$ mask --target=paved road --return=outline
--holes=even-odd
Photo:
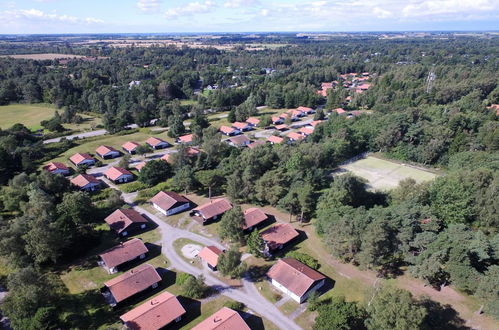
[[[104,129],[99,129],[101,130],[96,130],[77,134],[60,137],[51,139],[44,140],[43,143],[46,144],[60,142],[62,138],[64,138],[68,140],[71,140],[77,138],[81,139],[91,137],[97,136],[104,135],[108,133],[108,131]]]

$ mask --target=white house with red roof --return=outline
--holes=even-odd
[[[215,246],[206,246],[199,252],[198,256],[211,270],[215,271],[218,264],[218,260],[220,255],[224,252]]]
[[[176,143],[185,144],[191,144],[193,141],[193,134],[189,134],[181,136],[176,139]]]
[[[77,153],[72,156],[69,159],[74,165],[79,166],[91,166],[95,164],[95,159],[87,153]]]
[[[68,167],[64,164],[60,162],[51,162],[44,166],[43,169],[53,174],[60,174],[65,176],[70,174],[70,171]]]
[[[136,152],[137,147],[139,147],[139,144],[133,141],[129,141],[122,145],[122,149],[126,152],[130,154],[135,154]]]
[[[89,191],[87,192],[94,191],[100,189],[101,185],[101,181],[96,178],[92,175],[86,174],[80,174],[70,180],[71,183],[76,186],[80,188],[80,190],[85,191]]]
[[[168,142],[156,137],[151,137],[146,140],[146,144],[150,146],[152,148],[156,150],[159,149],[163,149],[169,147],[170,145]]]
[[[166,216],[168,216],[179,213],[188,209],[191,205],[190,200],[183,196],[175,192],[169,191],[159,191],[155,196],[151,198],[150,202],[152,203],[153,207],[159,211]]]
[[[254,126],[252,127],[258,126],[259,122],[260,124],[260,119],[255,117],[251,117],[247,119],[246,122],[247,123],[252,126]]]
[[[240,130],[233,127],[225,126],[221,126],[219,129],[220,132],[228,136],[231,136],[236,135],[241,133],[241,131]]]
[[[132,173],[129,171],[123,168],[113,166],[108,169],[108,170],[104,172],[104,176],[115,183],[123,183],[131,181],[133,181],[134,177]]]
[[[104,145],[100,145],[96,150],[96,154],[102,158],[105,159],[110,159],[118,157],[121,155],[119,151],[112,147]]]
[[[232,122],[232,127],[238,130],[243,131],[247,131],[252,129],[252,127],[249,123],[245,122],[234,122],[233,124]]]

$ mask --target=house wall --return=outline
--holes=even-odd
[[[163,215],[168,216],[178,213],[189,208],[190,204],[189,203],[185,203],[177,207],[173,208],[169,210],[164,210],[154,203],[152,203],[154,208],[155,208],[163,214]]]
[[[81,188],[81,190],[88,191],[94,191],[99,189],[100,184],[94,183],[90,183],[86,185]]]
[[[112,151],[110,152],[109,152],[101,156],[104,159],[108,159],[115,158],[120,156],[120,153],[116,151]]]
[[[310,295],[311,294],[316,291],[320,288],[325,284],[325,280],[324,279],[318,282],[310,289],[301,297],[301,302],[305,301]]]
[[[93,160],[84,160],[77,165],[77,166],[86,165],[94,165],[95,163],[95,161]]]
[[[133,181],[133,176],[127,175],[123,175],[119,176],[116,180],[113,181],[118,182],[128,182]]]
[[[299,303],[301,303],[301,301],[300,297],[295,294],[282,285],[278,282],[276,280],[272,279],[271,282],[273,286],[277,288],[284,293],[289,296],[295,301]]]

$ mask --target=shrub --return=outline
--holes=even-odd
[[[162,182],[148,189],[140,190],[135,201],[138,204],[147,202],[147,200],[151,198],[159,192],[163,190],[164,191],[172,191],[172,179],[170,179],[166,180],[168,181]]]
[[[224,306],[237,311],[242,311],[245,307],[244,303],[239,302],[235,301],[229,301],[225,303],[224,302]]]
[[[315,269],[317,270],[320,266],[319,262],[315,259],[309,255],[301,252],[295,251],[291,251],[286,254],[286,257],[293,258],[303,263],[311,268]]]
[[[135,181],[135,182],[128,183],[120,185],[121,190],[126,193],[129,193],[144,189],[148,188],[148,185],[139,181]]]
[[[192,275],[187,273],[179,272],[176,277],[175,284],[179,286],[181,286],[186,282],[188,278],[193,277],[195,277]]]

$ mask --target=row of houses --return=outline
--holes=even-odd
[[[340,85],[344,88],[349,89],[355,93],[360,94],[367,90],[371,87],[371,83],[366,82],[371,78],[370,72],[365,72],[361,73],[349,73],[340,75],[340,81],[336,80],[329,82],[325,82],[321,83],[321,88],[316,93],[326,98],[329,90],[333,89]],[[350,102],[351,98],[344,101]]]

